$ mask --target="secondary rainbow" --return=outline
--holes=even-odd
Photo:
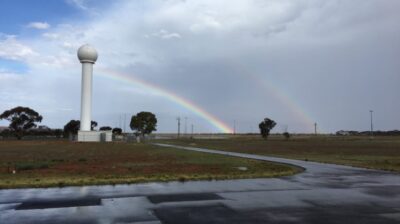
[[[267,79],[261,75],[255,72],[246,66],[246,65],[239,61],[240,62],[235,61],[229,63],[229,67],[245,78],[253,80],[254,85],[259,89],[262,90],[261,92],[274,97],[293,113],[303,125],[303,129],[309,132],[315,131],[313,128],[316,121],[311,118],[312,116],[305,112],[306,110],[298,105],[297,101],[293,99],[293,97],[287,92],[283,91],[283,88],[278,88],[276,84],[272,83],[272,79]],[[319,127],[319,132],[325,132],[322,126]]]
[[[176,94],[169,90],[165,89],[161,87],[145,81],[131,75],[125,73],[112,70],[105,68],[97,68],[98,73],[99,75],[126,83],[128,83],[142,87],[150,90],[159,94],[173,102],[192,112],[200,117],[201,117],[207,121],[211,124],[221,132],[226,133],[233,133],[233,130],[226,124],[222,121],[199,106],[189,100],[182,97]]]

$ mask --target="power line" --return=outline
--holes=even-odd
[[[185,121],[184,126],[185,124],[184,131],[185,136],[187,133],[187,117],[184,117]]]
[[[370,110],[370,134],[372,138],[373,136],[373,110]]]
[[[179,117],[177,117],[178,125],[178,132],[177,136],[179,139],[180,135],[180,124],[181,118]]]
[[[124,133],[126,133],[126,114],[124,114]]]
[[[316,136],[317,134],[317,123],[314,123],[314,132]]]
[[[233,135],[237,134],[236,133],[236,120],[234,120],[233,125]]]

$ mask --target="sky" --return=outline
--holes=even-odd
[[[54,128],[62,128],[70,119],[80,119],[81,65],[76,56],[77,49],[86,42],[97,49],[99,57],[94,67],[92,117],[102,126],[122,127],[128,131],[130,117],[141,111],[152,111],[158,118],[157,132],[177,132],[177,117],[181,117],[181,130],[189,133],[193,124],[194,132],[218,133],[232,131],[235,122],[236,133],[258,132],[258,125],[266,116],[278,122],[273,132],[312,133],[316,122],[320,133],[332,133],[339,130],[370,130],[370,110],[373,110],[373,121],[375,130],[389,130],[400,129],[400,105],[397,101],[400,97],[400,1],[396,0],[224,0],[119,0],[112,1],[78,0],[31,1],[13,0],[0,0],[0,112],[18,106],[27,106],[39,112],[44,118],[41,124]],[[0,126],[7,126],[8,122],[2,119]]]

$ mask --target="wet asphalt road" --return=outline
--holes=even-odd
[[[305,168],[304,172],[294,176],[278,178],[241,180],[178,182],[107,186],[68,187],[62,188],[0,190],[0,223],[44,223],[144,223],[148,224],[163,223],[219,223],[277,223],[281,224],[300,223],[358,223],[362,224],[375,223],[400,223],[400,174],[334,165],[228,152],[187,147],[174,146],[186,150],[192,150],[254,159],[287,163]],[[169,145],[158,144],[168,149]]]

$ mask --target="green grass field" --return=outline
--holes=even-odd
[[[302,160],[307,160],[328,163],[341,164],[359,167],[377,169],[400,172],[400,137],[375,137],[371,139],[368,137],[356,137],[348,136],[344,137],[330,136],[297,136],[293,137],[289,140],[285,140],[280,136],[271,136],[269,140],[264,140],[257,136],[246,137],[245,135],[236,137],[223,139],[193,139],[163,140],[162,142],[167,143],[185,145],[230,151],[288,158]]]
[[[268,177],[291,175],[301,171],[299,168],[273,163],[264,162],[182,150],[163,148],[146,144],[110,143],[76,143],[64,141],[0,141],[0,188],[41,187],[79,185],[88,185],[132,183],[155,181],[172,181],[224,179]],[[245,171],[239,169],[239,167],[247,167]]]

